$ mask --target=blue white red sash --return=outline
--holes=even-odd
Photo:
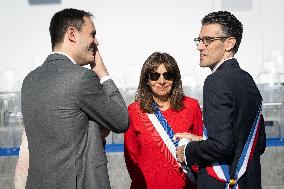
[[[188,177],[191,181],[191,182],[196,183],[196,180],[193,174],[188,166],[182,166],[177,162],[176,155],[176,148],[178,145],[178,141],[173,141],[174,132],[165,118],[162,113],[159,109],[157,105],[156,104],[152,106],[154,106],[156,111],[152,114],[147,114],[140,112],[140,115],[146,127],[151,133],[159,148],[165,156],[165,157],[170,163],[175,170],[185,179]]]
[[[253,124],[248,137],[238,161],[237,167],[235,171],[234,177],[232,180],[230,177],[229,167],[226,163],[222,162],[218,163],[215,163],[208,167],[206,167],[206,169],[209,175],[223,182],[226,182],[226,187],[224,188],[228,188],[232,187],[234,189],[238,189],[238,181],[246,171],[249,160],[252,158],[256,144],[258,139],[261,122],[260,123],[261,113],[261,106],[260,106]],[[208,137],[206,129],[204,125],[203,136],[203,137],[205,141]]]

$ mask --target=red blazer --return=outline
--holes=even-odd
[[[130,119],[130,125],[129,130],[124,134],[125,156],[126,165],[132,180],[131,188],[140,189],[144,188],[151,189],[157,189],[161,188],[165,189],[169,188],[197,188],[192,184],[191,184],[188,178],[182,176],[177,170],[173,168],[171,163],[166,159],[159,146],[153,138],[153,134],[146,127],[139,114],[141,112],[140,107],[138,102],[134,102],[128,107]],[[180,132],[189,132],[201,136],[203,127],[202,120],[202,114],[197,100],[187,97],[183,97],[184,104],[184,108],[177,112],[170,108],[167,110],[162,112],[164,116],[175,133]]]

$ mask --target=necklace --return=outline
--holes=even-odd
[[[161,108],[166,108],[170,106],[170,102],[168,100],[166,103],[160,104],[157,103],[158,107]]]

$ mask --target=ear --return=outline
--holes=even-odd
[[[226,44],[225,48],[226,52],[228,52],[232,50],[236,43],[236,39],[234,37],[230,37],[226,40]]]
[[[76,43],[77,41],[77,37],[78,33],[77,29],[76,29],[73,27],[69,27],[67,30],[66,34],[69,41],[74,42]]]

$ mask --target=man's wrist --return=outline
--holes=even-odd
[[[106,81],[112,78],[108,75],[104,76],[100,79],[100,82],[101,84]]]

